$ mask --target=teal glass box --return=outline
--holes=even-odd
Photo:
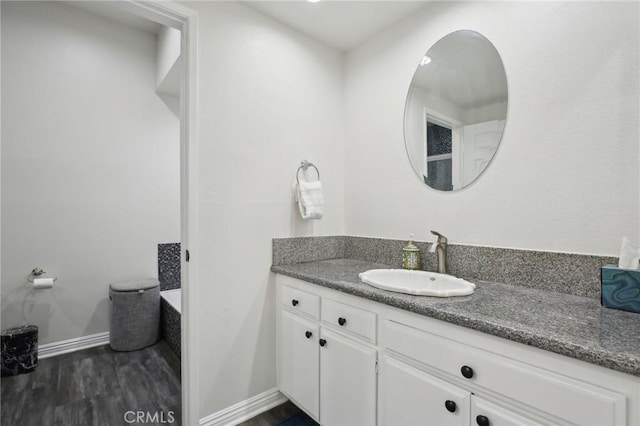
[[[640,270],[627,269],[623,269],[613,265],[601,266],[601,300],[602,306],[631,312],[640,313]]]

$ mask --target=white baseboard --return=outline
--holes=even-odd
[[[109,343],[109,332],[105,332],[62,341],[50,343],[42,345],[38,345],[38,358],[42,359],[77,351],[93,347],[104,345]]]
[[[287,398],[283,395],[275,388],[274,388],[215,413],[200,419],[200,426],[234,426],[262,413],[287,401]]]

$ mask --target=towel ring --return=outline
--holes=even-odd
[[[297,168],[296,177],[297,182],[299,185],[299,173],[301,170],[306,171],[309,167],[313,167],[315,170],[317,174],[317,178],[318,182],[320,180],[320,176],[318,168],[312,163],[309,162],[305,160],[303,161],[302,161],[298,169]]]

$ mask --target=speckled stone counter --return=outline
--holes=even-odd
[[[477,285],[473,295],[461,297],[441,298],[408,295],[381,290],[360,282],[357,274],[370,269],[389,267],[385,265],[349,259],[330,259],[302,263],[271,266],[272,271],[329,288],[472,329],[640,377],[640,314],[632,313],[601,307],[598,299],[485,281],[470,280]]]

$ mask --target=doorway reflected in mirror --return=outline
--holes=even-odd
[[[425,168],[427,174],[424,178],[426,184],[435,189],[446,191],[450,191],[453,189],[452,178],[452,132],[451,128],[444,127],[434,123],[427,121],[426,126],[427,130],[426,135],[426,140],[427,152]]]

